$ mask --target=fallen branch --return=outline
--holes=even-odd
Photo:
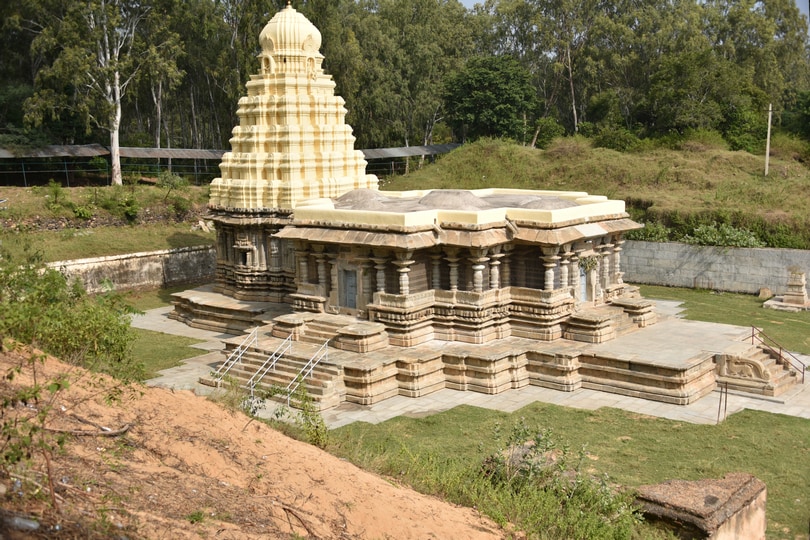
[[[319,536],[313,531],[308,523],[300,514],[301,511],[286,504],[282,503],[281,507],[288,516],[288,521],[291,527],[293,526],[291,521],[289,521],[289,516],[295,517],[296,519],[312,538],[319,538]]]
[[[103,429],[98,431],[80,430],[65,430],[45,427],[44,430],[52,433],[81,436],[115,437],[126,433],[132,426],[129,424],[125,424],[122,428],[115,430],[105,430]]]

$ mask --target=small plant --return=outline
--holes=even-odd
[[[173,190],[181,190],[188,186],[188,182],[182,177],[167,170],[164,170],[159,173],[157,181],[157,186],[166,189],[166,193],[164,197],[164,201],[167,201],[169,196]]]
[[[65,444],[66,438],[64,434],[50,432],[44,428],[52,410],[54,400],[58,394],[69,386],[68,378],[63,374],[52,379],[39,382],[37,378],[37,366],[44,360],[44,356],[28,350],[11,340],[4,339],[1,347],[4,351],[15,350],[21,359],[3,374],[4,382],[9,383],[26,371],[30,371],[33,382],[13,390],[4,392],[0,401],[0,469],[5,477],[14,478],[18,494],[22,496],[29,480],[25,474],[20,474],[20,468],[38,453],[43,457],[46,467],[47,490],[50,494],[52,506],[56,507],[56,497],[53,485],[51,466],[51,455]],[[40,485],[39,490],[45,490]]]
[[[205,513],[200,510],[190,513],[186,518],[190,523],[194,524],[203,522],[205,518]]]
[[[87,220],[93,218],[93,210],[86,206],[77,206],[79,205],[73,207],[74,216],[80,219]]]
[[[52,211],[59,211],[64,205],[67,198],[63,187],[60,182],[56,182],[54,179],[50,179],[47,186],[45,195],[47,208]]]

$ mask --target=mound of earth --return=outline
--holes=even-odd
[[[56,536],[60,538],[212,538],[224,539],[277,538],[380,538],[413,539],[443,538],[488,539],[505,537],[503,530],[471,509],[455,506],[383,479],[307,444],[290,439],[267,426],[189,392],[146,387],[122,388],[118,382],[48,358],[31,364],[29,351],[0,353],[0,393],[4,401],[35,381],[41,385],[64,374],[70,384],[53,394],[44,390],[38,400],[19,401],[2,409],[3,425],[44,413],[46,429],[38,435],[51,445],[59,436],[66,436],[63,449],[45,453],[36,450],[27,465],[11,467],[11,476],[0,473],[2,508],[0,521],[7,529],[2,538],[35,538]],[[49,478],[53,485],[57,507],[51,502]]]

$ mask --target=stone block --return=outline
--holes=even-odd
[[[646,518],[662,523],[679,538],[725,540],[761,540],[765,538],[766,524],[766,506],[767,492],[765,484],[748,473],[731,473],[720,479],[710,479],[695,481],[671,480],[661,484],[638,487],[637,500]]]

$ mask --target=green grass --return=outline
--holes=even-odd
[[[182,360],[205,354],[203,350],[189,347],[202,341],[197,339],[140,329],[133,329],[137,337],[133,345],[133,355],[136,361],[143,363],[145,370],[145,379],[155,378],[160,370],[171,368],[182,364]]]
[[[147,379],[156,377],[161,370],[181,365],[183,360],[204,354],[202,350],[190,346],[202,342],[197,339],[140,329],[133,329],[137,336],[133,346],[133,354],[136,360],[144,364]],[[189,288],[185,286],[153,290],[126,292],[125,297],[127,302],[137,310],[144,311],[171,305],[171,294]]]
[[[168,223],[118,227],[97,227],[90,229],[67,229],[60,231],[28,232],[24,234],[16,233],[12,230],[0,230],[0,241],[5,249],[9,250],[14,259],[21,258],[27,244],[40,253],[43,261],[50,262],[134,253],[213,244],[215,237],[215,232],[192,231],[188,223]]]
[[[377,425],[355,423],[330,432],[330,451],[363,467],[395,478],[420,489],[478,509],[496,519],[512,517],[517,510],[502,506],[503,500],[490,494],[480,500],[470,500],[469,475],[474,475],[485,457],[497,449],[497,441],[493,435],[496,425],[510,426],[523,419],[531,427],[552,430],[560,441],[574,449],[585,446],[589,455],[585,468],[594,475],[607,474],[614,481],[630,488],[671,479],[697,479],[721,476],[729,472],[749,472],[764,481],[768,488],[768,538],[795,538],[805,533],[810,513],[806,480],[810,475],[810,421],[792,417],[752,411],[735,414],[719,426],[696,425],[645,416],[607,408],[589,411],[536,403],[511,414],[463,406],[421,419],[399,417]],[[657,534],[646,527],[636,533],[642,537]],[[519,528],[533,529],[533,523],[512,522]]]
[[[167,190],[147,185],[130,186],[57,188],[39,187],[26,188],[12,187],[0,187],[0,199],[8,199],[0,213],[0,244],[15,257],[20,256],[27,246],[40,253],[44,261],[49,262],[214,244],[215,233],[192,230],[207,204],[207,188],[193,186],[174,192],[164,201]],[[121,201],[131,201],[138,217],[129,225],[123,215]],[[181,216],[173,209],[174,197],[182,197],[189,205],[189,212]],[[90,219],[81,219],[76,217],[79,211],[88,213]]]
[[[773,310],[761,307],[764,301],[753,295],[714,292],[702,290],[642,285],[640,291],[643,297],[653,299],[677,300],[683,302],[687,319],[761,328],[766,334],[788,350],[810,355],[810,311],[794,313]]]

